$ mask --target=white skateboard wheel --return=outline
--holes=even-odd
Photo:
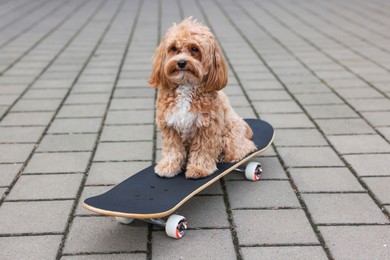
[[[171,215],[168,219],[166,223],[165,230],[167,235],[170,237],[177,239],[179,239],[183,237],[187,229],[187,221],[185,217],[178,215]]]
[[[245,177],[249,180],[254,181],[258,181],[261,177],[263,171],[262,169],[262,165],[258,162],[251,162],[246,166],[245,171]]]
[[[116,217],[115,218],[116,220],[121,223],[127,225],[133,222],[134,219],[130,218]]]

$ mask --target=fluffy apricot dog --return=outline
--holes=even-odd
[[[236,113],[232,108],[226,95],[221,91],[227,84],[228,72],[227,66],[219,46],[214,36],[207,27],[190,17],[178,24],[173,25],[162,40],[153,57],[152,74],[148,82],[152,86],[158,89],[156,122],[162,133],[163,147],[162,158],[155,168],[155,172],[162,177],[173,177],[186,168],[185,177],[194,179],[209,176],[217,169],[216,162],[236,162],[257,148],[250,139],[253,134],[249,126]]]

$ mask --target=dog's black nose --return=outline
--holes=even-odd
[[[178,67],[182,69],[185,68],[185,67],[187,63],[185,60],[179,60],[177,63]]]

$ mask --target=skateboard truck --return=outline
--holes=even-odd
[[[179,215],[173,214],[165,222],[163,219],[159,218],[139,219],[142,221],[151,224],[159,226],[165,228],[166,234],[170,237],[174,238],[179,239],[184,236],[185,233],[188,227],[188,223],[185,217]],[[121,223],[127,225],[133,222],[134,219],[130,218],[116,217],[116,220]]]

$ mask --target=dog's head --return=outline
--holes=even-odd
[[[222,53],[216,41],[214,36],[207,27],[198,22],[190,17],[178,24],[174,24],[170,29],[162,40],[153,57],[152,70],[152,74],[148,82],[152,86],[158,88],[174,88],[180,85],[197,85],[203,87],[205,91],[216,91],[224,88],[227,83],[228,70]]]

